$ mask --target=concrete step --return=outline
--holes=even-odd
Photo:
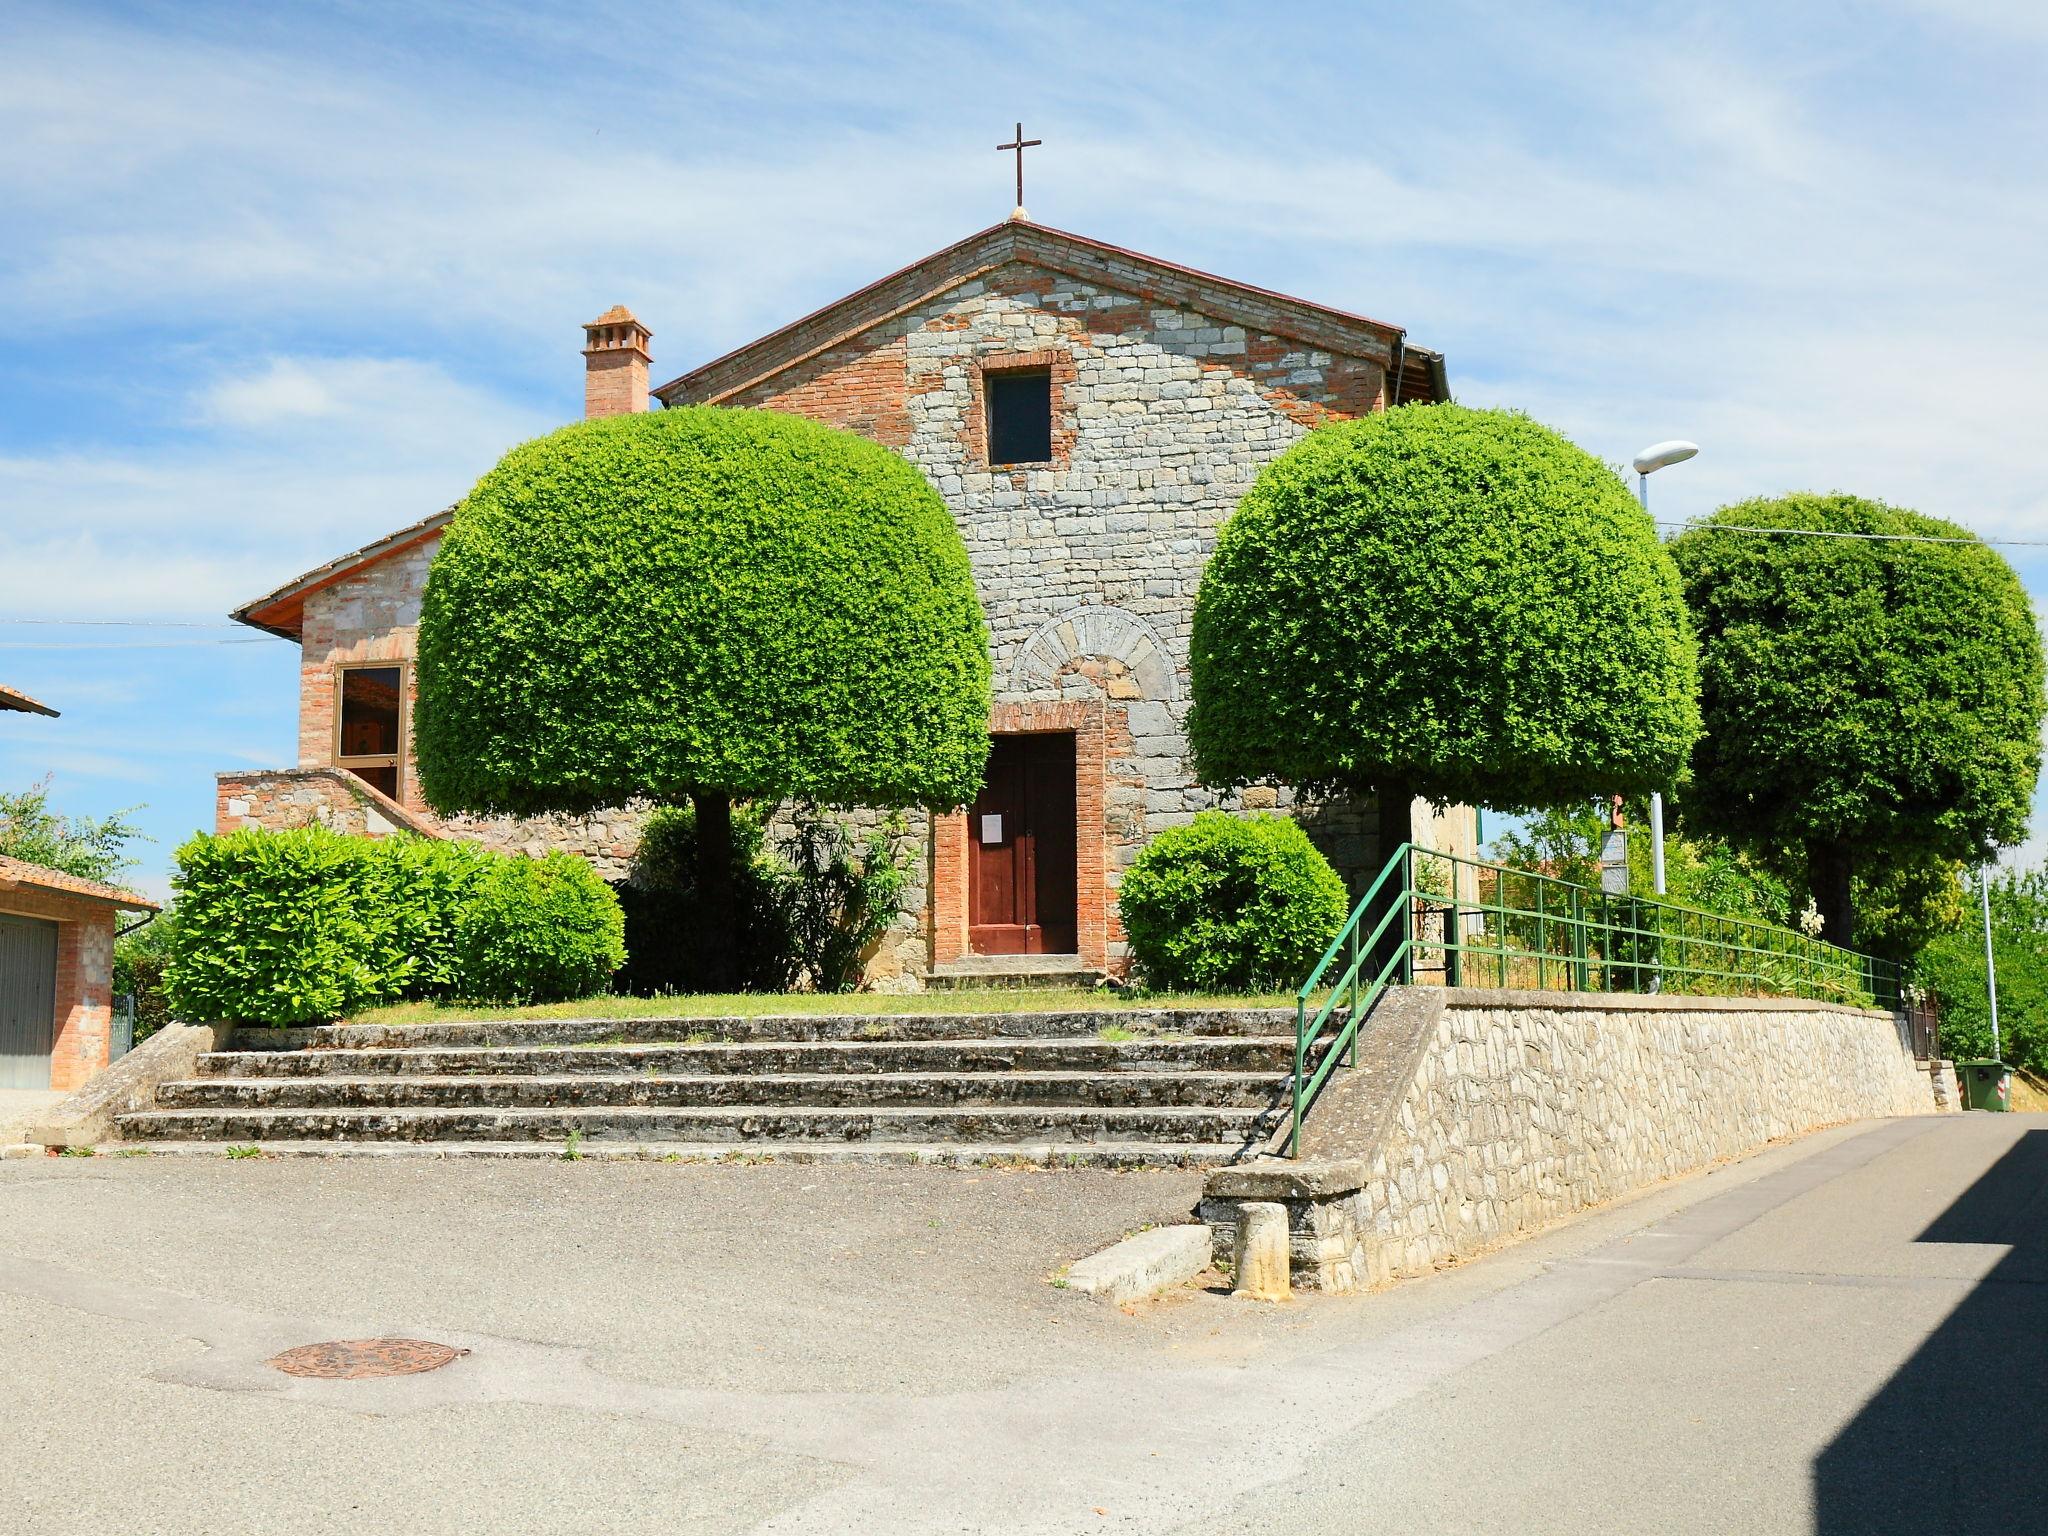
[[[961,1167],[1133,1168],[1214,1167],[1242,1159],[1248,1151],[1235,1143],[901,1143],[877,1141],[750,1144],[648,1141],[586,1143],[576,1153],[580,1160],[679,1163],[775,1163]],[[490,1158],[563,1160],[569,1153],[560,1141],[338,1141],[317,1139],[244,1142],[157,1140],[139,1143],[128,1150],[154,1156],[247,1156],[254,1151],[266,1157],[332,1157],[386,1159]]]
[[[1186,1037],[1248,1036],[1292,1038],[1296,1023],[1294,1009],[1160,1008],[1070,1011],[780,1015],[758,1017],[606,1019],[485,1019],[410,1025],[342,1025],[238,1031],[231,1044],[235,1051],[271,1051],[634,1044],[985,1040],[992,1039],[1088,1039],[1107,1026],[1139,1036]]]
[[[671,1076],[582,1074],[551,1076],[322,1076],[196,1079],[166,1083],[158,1089],[157,1108],[261,1110],[295,1109],[542,1108],[757,1106],[838,1109],[883,1106],[942,1108],[1045,1106],[1085,1108],[1196,1107],[1266,1108],[1278,1103],[1289,1081],[1285,1075],[1181,1071],[1160,1073],[1013,1072],[1001,1073],[861,1073],[842,1075]]]
[[[1242,1148],[1268,1131],[1278,1111],[1235,1107],[1082,1108],[1078,1107],[817,1109],[719,1106],[698,1108],[318,1109],[245,1110],[206,1108],[161,1109],[123,1114],[118,1121],[122,1137],[140,1141],[204,1141],[240,1144],[274,1141],[563,1141],[575,1130],[587,1141],[734,1143],[864,1142],[915,1143],[1205,1143]]]
[[[327,1076],[506,1076],[625,1075],[652,1071],[670,1076],[914,1072],[1084,1072],[1108,1075],[1181,1070],[1248,1072],[1292,1071],[1293,1037],[1155,1037],[1112,1041],[1090,1038],[900,1041],[833,1040],[744,1043],[466,1047],[407,1049],[320,1049],[280,1052],[235,1051],[208,1053],[197,1061],[197,1076],[236,1078]]]

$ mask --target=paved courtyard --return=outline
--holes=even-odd
[[[1184,1219],[1198,1182],[1192,1174],[528,1162],[95,1158],[0,1163],[1,1507],[17,1532],[799,1532],[1676,1531],[1839,1532],[2033,1529],[2024,1492],[1986,1511],[1969,1465],[2027,1469],[2043,1451],[2048,1353],[2042,1244],[2048,1141],[2031,1117],[1970,1116],[1843,1127],[1671,1187],[1484,1260],[1380,1295],[1262,1307],[1198,1289],[1124,1314],[1048,1283],[1063,1264],[1146,1222]],[[471,1351],[430,1374],[358,1381],[288,1378],[263,1362],[296,1345],[396,1333]]]

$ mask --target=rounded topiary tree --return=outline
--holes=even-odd
[[[913,465],[874,442],[785,414],[699,407],[584,421],[511,451],[461,503],[432,565],[421,611],[415,741],[424,792],[437,811],[495,814],[580,813],[641,798],[694,804],[706,914],[729,914],[731,801],[795,798],[824,804],[948,808],[973,798],[987,758],[990,667],[986,630],[964,547],[943,501]],[[730,955],[729,935],[709,934],[707,955]]]
[[[1406,840],[1414,797],[1528,810],[1594,796],[1666,789],[1681,767],[1698,728],[1695,651],[1675,568],[1617,474],[1525,415],[1444,405],[1410,406],[1317,430],[1265,468],[1224,527],[1198,592],[1193,621],[1191,742],[1199,776],[1216,788],[1267,780],[1376,798],[1381,857]]]
[[[1693,525],[1671,544],[1700,633],[1705,732],[1694,751],[1685,814],[1691,823],[1768,857],[1793,852],[1824,921],[1822,937],[1846,945],[1856,938],[1850,879],[1948,859],[1974,864],[2023,837],[2041,755],[2044,656],[2031,603],[2010,565],[1959,525],[1849,495],[1800,494],[1737,504]]]
[[[1348,906],[1342,881],[1296,821],[1274,816],[1243,818],[1209,810],[1186,825],[1165,830],[1142,851],[1122,877],[1118,904],[1136,966],[1148,985],[1177,990],[1258,991],[1294,986],[1313,966],[1344,924]]]

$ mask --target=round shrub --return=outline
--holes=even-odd
[[[1166,830],[1143,850],[1123,877],[1118,901],[1134,961],[1147,984],[1174,990],[1263,991],[1291,989],[1302,981],[1341,928],[1349,912],[1344,885],[1329,863],[1294,820],[1277,816],[1240,817],[1209,810],[1188,825]]]
[[[1200,585],[1192,620],[1190,744],[1198,774],[1216,788],[1266,780],[1377,797],[1384,855],[1405,840],[1413,797],[1522,809],[1670,788],[1699,729],[1695,648],[1675,566],[1619,476],[1559,434],[1520,414],[1442,404],[1405,407],[1317,430],[1265,467],[1223,528]]]
[[[580,422],[512,450],[461,503],[433,561],[421,608],[415,738],[424,793],[439,810],[523,814],[587,811],[643,798],[674,804],[699,796],[945,809],[973,799],[986,762],[991,669],[986,628],[964,545],[942,498],[915,466],[889,449],[854,434],[776,412],[694,406]]]
[[[599,992],[624,960],[623,918],[617,896],[582,859],[559,851],[537,859],[510,857],[497,861],[479,878],[457,915],[453,937],[455,989],[469,1000],[516,1004],[573,1000]]]
[[[2044,658],[2033,601],[2010,564],[1961,525],[1853,495],[1799,493],[1739,503],[1694,523],[1671,545],[1700,634],[1704,733],[1694,751],[1685,820],[1782,865],[1791,862],[1826,918],[1821,937],[1839,944],[1858,944],[1851,881],[1940,880],[1941,862],[1979,863],[2025,836],[2042,756]]]

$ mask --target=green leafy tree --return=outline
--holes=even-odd
[[[1557,434],[1520,414],[1427,404],[1319,429],[1265,468],[1223,529],[1200,586],[1193,620],[1191,744],[1199,777],[1218,788],[1269,780],[1375,798],[1382,854],[1407,839],[1413,797],[1521,810],[1669,787],[1698,731],[1694,648],[1675,569],[1619,476]]]
[[[2048,1072],[2048,872],[2039,869],[1995,874],[1990,893],[1999,1000],[2000,1046],[2005,1060],[2037,1072]],[[1993,1054],[1982,929],[1970,920],[1933,939],[1921,953],[1916,968],[1918,979],[1935,993],[1941,1006],[1942,1054],[1951,1059],[1990,1058]],[[1966,894],[1958,881],[1956,894],[1975,917],[1975,890]]]
[[[990,670],[986,629],[964,547],[943,501],[912,464],[877,443],[785,414],[689,407],[582,422],[511,451],[460,505],[431,567],[421,616],[416,742],[423,789],[436,810],[493,813],[585,812],[639,798],[693,806],[711,966],[728,957],[733,800],[946,808],[972,799],[986,763]]]
[[[1958,525],[1853,496],[1803,494],[1740,503],[1694,525],[1671,544],[1700,633],[1704,731],[1694,751],[1687,814],[1694,824],[1768,859],[1796,849],[1791,872],[1806,883],[1825,921],[1821,936],[1843,946],[1856,943],[1854,878],[1865,873],[1881,884],[1912,869],[1978,863],[2023,837],[2041,754],[2044,657],[2028,596],[2008,563]]]
[[[0,791],[0,854],[94,881],[109,882],[135,865],[127,850],[129,843],[150,840],[127,818],[142,807],[131,807],[102,818],[68,817],[51,809],[49,776],[22,792]]]

